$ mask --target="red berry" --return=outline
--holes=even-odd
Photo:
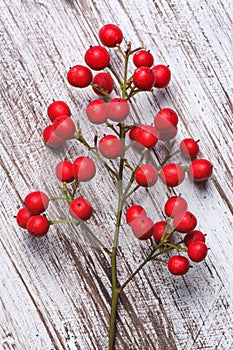
[[[48,231],[50,226],[50,222],[49,221],[45,216],[40,215],[37,215],[30,217],[27,223],[26,227],[29,234],[35,237],[39,238],[46,235]]]
[[[20,227],[25,228],[26,228],[27,222],[29,219],[33,214],[30,212],[25,208],[21,208],[18,212],[16,218],[17,223]]]
[[[158,131],[158,136],[159,140],[164,141],[168,141],[176,137],[178,130],[177,126],[173,127],[169,128],[171,129],[166,130],[162,130]]]
[[[121,155],[123,151],[123,145],[119,138],[118,138],[114,135],[107,135],[100,139],[99,144],[99,151],[102,155],[103,156],[108,159],[114,159],[120,156],[122,156]]]
[[[112,91],[114,86],[114,82],[110,74],[105,72],[102,72],[95,75],[93,80],[93,84],[97,85],[99,88],[105,90],[109,95]],[[103,93],[96,88],[93,87],[94,92],[98,95],[103,96],[104,96],[104,93]]]
[[[94,124],[100,124],[104,123],[107,119],[107,105],[103,100],[97,99],[92,101],[87,105],[86,110],[86,114],[90,122]]]
[[[58,117],[62,115],[64,115],[71,116],[71,112],[69,107],[65,102],[61,101],[55,101],[49,105],[47,109],[47,113],[49,117],[52,122]]]
[[[53,130],[53,126],[51,125],[50,125],[46,127],[43,132],[43,138],[46,145],[52,148],[57,148],[63,145],[64,144],[64,140],[62,140],[56,136]]]
[[[129,114],[130,110],[130,106],[128,102],[125,99],[121,98],[117,97],[119,98],[113,98],[108,104],[108,118],[113,121],[118,123],[124,121]]]
[[[150,187],[154,185],[157,181],[158,177],[158,173],[156,168],[151,164],[144,164],[137,168],[137,169],[135,173],[135,179],[137,183],[141,186],[146,187]]]
[[[154,82],[155,80],[154,75],[149,67],[144,66],[140,66],[134,71],[133,78],[133,83],[138,89],[143,91],[147,91],[153,88]]]
[[[55,134],[55,136],[63,140],[67,140],[72,138],[73,137],[76,130],[75,124],[71,118],[67,116],[61,116],[57,118],[56,118],[53,123],[53,130]]]
[[[206,245],[203,241],[194,241],[188,245],[188,255],[191,260],[196,262],[200,262],[205,259],[206,256],[208,251],[208,247]]]
[[[29,193],[25,198],[24,201],[26,209],[34,215],[40,214],[46,210],[49,204],[49,199],[47,195],[43,192],[39,191]]]
[[[191,138],[187,138],[182,140],[179,147],[180,147],[180,150],[183,156],[187,157],[192,159],[196,157],[199,151],[199,147],[198,142]]]
[[[138,148],[143,149],[144,147],[144,146],[140,144],[137,142],[136,142],[140,128],[143,125],[139,125],[132,127],[129,132],[129,136],[130,140],[135,141],[135,146]]]
[[[195,241],[200,241],[205,242],[205,233],[204,235],[201,231],[197,230],[194,230],[186,234],[184,238],[184,242],[187,247],[189,246],[189,244]]]
[[[75,65],[74,67],[70,68],[70,69],[67,74],[67,79],[71,86],[82,88],[89,86],[92,81],[92,77],[93,78],[91,70],[87,67],[80,65]]]
[[[88,220],[91,216],[93,211],[91,204],[86,199],[82,198],[76,198],[70,203],[69,208],[70,215],[76,219],[79,219],[84,221]]]
[[[146,216],[144,217],[140,217],[134,220],[132,223],[131,227],[134,234],[139,240],[146,240],[150,238],[153,235],[154,229],[153,221],[149,218]]]
[[[197,159],[193,161],[192,161],[189,168],[189,175],[192,180],[198,182],[207,180],[212,174],[213,168],[213,167],[210,161],[205,159]]]
[[[180,212],[174,217],[173,224],[175,230],[181,233],[186,233],[191,231],[195,228],[197,224],[197,220],[196,218],[191,212],[187,211],[182,211],[184,212]]]
[[[146,212],[143,207],[142,207],[138,205],[133,205],[127,209],[126,214],[126,222],[131,226],[132,224],[136,219],[146,217]]]
[[[84,59],[85,59],[86,64],[92,69],[95,70],[101,70],[107,67],[110,61],[110,56],[108,52],[104,47],[100,46],[92,46],[86,51]]]
[[[158,243],[162,240],[161,239],[165,237],[169,232],[166,232],[167,226],[167,225],[166,221],[159,221],[154,224],[154,230],[153,234],[156,242]]]
[[[183,275],[187,273],[190,267],[189,262],[187,258],[183,256],[174,256],[170,258],[168,262],[168,269],[172,275]]]
[[[151,51],[142,50],[140,50],[136,52],[133,57],[133,63],[134,63],[136,67],[144,66],[151,67],[153,65],[154,61],[153,55],[149,52]]]
[[[182,183],[185,177],[185,172],[182,166],[178,164],[174,164],[173,163],[165,165],[164,165],[161,170],[161,171],[160,175],[163,182],[169,187],[175,187]]]
[[[173,217],[179,213],[179,212],[186,211],[188,206],[188,205],[187,201],[183,198],[179,196],[172,196],[174,197],[170,197],[166,202],[164,208],[165,214],[169,217]]]
[[[158,133],[155,127],[154,127],[150,125],[142,125],[136,126],[136,129],[133,135],[135,141],[141,145],[142,145],[147,148],[151,148],[154,147],[158,140]],[[130,138],[132,135],[133,134],[130,134]]]
[[[60,181],[68,183],[73,181],[74,180],[73,173],[73,164],[70,162],[66,160],[59,162],[56,167],[56,175],[57,177]]]
[[[171,73],[169,67],[164,65],[157,65],[152,68],[152,71],[155,77],[155,81],[154,86],[157,88],[163,88],[167,86],[170,81],[171,75]]]
[[[96,167],[94,162],[92,159],[85,156],[81,156],[81,157],[76,158],[74,162],[73,163],[73,174],[74,178],[81,182],[85,182],[90,180],[95,176],[96,172]]]
[[[108,47],[116,47],[116,45],[121,43],[123,39],[123,34],[120,28],[117,26],[113,24],[106,24],[100,29],[99,34],[100,42],[101,40],[102,44]]]
[[[154,126],[160,131],[167,131],[171,128],[175,128],[178,123],[178,116],[176,113],[176,112],[169,108],[163,108],[165,109],[161,109],[155,116],[154,121]]]

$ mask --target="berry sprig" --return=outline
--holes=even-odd
[[[122,49],[123,34],[120,28],[113,24],[107,24],[99,30],[99,40],[105,46],[97,45],[89,47],[84,56],[86,66],[78,64],[70,68],[67,74],[67,80],[73,88],[91,88],[98,97],[87,103],[85,111],[86,118],[92,125],[106,125],[112,133],[102,135],[100,139],[95,137],[94,146],[85,137],[79,125],[73,121],[70,107],[63,101],[54,101],[46,108],[51,124],[44,129],[43,136],[46,145],[52,148],[58,148],[71,139],[81,143],[89,152],[91,156],[79,155],[74,161],[65,159],[57,164],[55,171],[57,179],[63,183],[62,193],[59,197],[49,198],[45,193],[38,191],[28,194],[24,201],[25,207],[19,210],[16,219],[19,226],[27,230],[29,234],[35,237],[45,236],[52,225],[74,223],[86,232],[107,255],[110,259],[111,265],[112,296],[110,317],[109,350],[114,349],[118,300],[122,292],[131,281],[148,262],[160,262],[166,265],[172,275],[185,275],[190,267],[190,262],[200,262],[205,259],[208,251],[204,234],[196,228],[198,220],[194,214],[188,210],[188,203],[183,197],[175,195],[167,199],[162,209],[163,217],[154,222],[146,213],[146,209],[136,203],[129,205],[128,201],[139,188],[151,188],[160,180],[169,188],[175,188],[184,181],[187,173],[189,180],[195,182],[206,181],[212,174],[212,164],[208,159],[197,158],[199,151],[198,141],[191,138],[182,139],[175,154],[168,152],[162,160],[156,146],[159,142],[165,143],[177,137],[179,117],[172,108],[163,108],[156,113],[151,124],[126,124],[131,111],[130,103],[136,94],[166,87],[171,79],[171,72],[168,66],[161,64],[154,65],[154,58],[151,52],[141,48],[132,49],[131,42],[127,43],[126,50]],[[116,211],[115,231],[112,236],[112,245],[109,249],[98,237],[98,232],[93,232],[87,223],[95,214],[95,209],[89,200],[81,195],[79,185],[92,180],[97,174],[96,160],[102,165],[115,180],[118,203]],[[120,230],[123,214],[134,236],[141,241],[148,241],[150,251],[135,271],[119,286],[117,278],[117,260]],[[44,213],[51,201],[62,201],[67,203],[69,216],[63,220],[49,220]],[[111,63],[109,48],[114,48],[124,61],[124,69],[122,73],[116,72]],[[136,148],[140,155],[138,161],[132,165],[127,158],[127,150]],[[190,160],[190,164],[186,166],[169,160],[177,155]],[[129,74],[129,62],[131,58],[136,69]],[[128,180],[124,177],[126,170],[130,172]],[[121,91],[118,96],[112,95],[114,91]],[[170,252],[175,251],[175,255],[170,256]]]

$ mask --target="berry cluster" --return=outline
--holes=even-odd
[[[49,220],[43,215],[41,215],[47,208],[49,204],[49,200],[48,196],[44,193],[39,191],[29,193],[25,198],[24,201],[25,206],[18,211],[16,218],[18,225],[22,228],[26,229],[32,236],[37,237],[41,237],[47,234],[48,230],[49,230],[50,224]]]
[[[86,117],[93,124],[99,125],[105,123],[116,133],[103,135],[98,142],[98,146],[94,151],[81,134],[81,130],[77,130],[74,122],[71,118],[71,110],[65,101],[54,101],[47,107],[47,114],[52,124],[46,127],[43,133],[44,140],[47,145],[54,148],[62,146],[66,140],[74,138],[85,145],[89,151],[93,152],[106,168],[114,174],[113,170],[104,159],[110,160],[125,157],[127,148],[131,146],[142,150],[142,156],[139,163],[133,167],[130,185],[135,181],[138,187],[151,187],[155,185],[159,177],[167,187],[175,187],[181,184],[185,178],[185,172],[187,171],[191,180],[196,181],[204,181],[212,175],[212,164],[206,159],[196,159],[199,152],[199,143],[192,138],[183,139],[180,143],[179,152],[186,158],[191,159],[190,165],[185,167],[178,163],[166,163],[173,155],[169,155],[158,167],[148,161],[144,163],[144,154],[155,147],[158,141],[166,142],[172,139],[177,135],[179,118],[176,112],[170,108],[164,108],[157,112],[153,120],[153,125],[140,124],[128,126],[124,124],[124,132],[118,131],[115,126],[121,127],[130,113],[130,99],[138,92],[150,90],[154,87],[159,88],[166,87],[170,81],[171,75],[169,67],[161,64],[154,66],[154,58],[150,51],[142,49],[131,50],[131,43],[127,47],[127,51],[123,52],[120,47],[123,37],[122,31],[116,25],[106,24],[99,32],[100,41],[104,46],[97,45],[91,47],[86,51],[84,59],[87,66],[76,65],[67,72],[67,80],[72,86],[82,88],[91,86],[96,94],[103,97],[90,101],[86,107]],[[131,205],[126,211],[126,221],[130,225],[135,236],[141,240],[146,240],[152,237],[157,244],[166,244],[172,237],[174,232],[189,234],[194,230],[197,222],[196,217],[187,210],[187,202],[181,197],[173,196],[165,203],[164,212],[168,219],[154,223],[146,214],[145,209],[137,205]],[[75,192],[80,182],[90,181],[96,175],[96,167],[94,162],[90,157],[80,156],[72,162],[66,159],[58,163],[56,167],[56,177],[65,184],[63,195],[69,205],[69,213],[74,219],[85,221],[89,219],[93,213],[93,208],[89,201],[82,197],[75,198]],[[29,233],[35,236],[40,237],[46,234],[51,223],[45,216],[39,215],[48,207],[48,196],[42,192],[33,192],[25,198],[25,208],[21,209],[17,216],[17,221],[20,226],[28,229]],[[105,47],[111,48],[117,47],[127,62],[131,54],[133,63],[137,67],[132,75],[121,82],[122,96],[115,97],[111,96],[114,86],[114,78],[120,83],[120,78],[110,64],[111,59],[109,51]],[[69,196],[65,186],[72,182],[74,189],[73,193]],[[98,71],[109,68],[110,72],[100,72],[93,77],[92,70]],[[37,210],[31,207],[28,198],[37,203]],[[169,233],[169,218],[173,218],[173,227]],[[170,272],[174,273],[169,259],[168,267]],[[128,134],[129,144],[124,143]],[[187,262],[183,271],[187,272]],[[177,256],[175,262],[180,261]],[[188,247],[188,254],[191,259],[190,255]],[[201,258],[205,257],[204,252]],[[179,250],[180,246],[175,246]],[[186,242],[186,238],[182,241]],[[199,257],[199,261],[203,260]]]
[[[208,249],[205,243],[205,234],[198,230],[194,230],[197,224],[197,220],[194,214],[188,211],[187,212],[188,205],[187,201],[180,196],[173,196],[167,200],[164,206],[164,213],[166,216],[166,220],[159,221],[155,223],[148,217],[144,208],[138,205],[131,205],[126,211],[126,221],[131,227],[132,231],[137,238],[141,240],[146,240],[153,237],[156,244],[158,244],[169,247],[170,245],[172,248],[171,240],[174,236],[174,232],[181,234],[185,234],[184,238],[177,243],[175,246],[178,251],[187,252],[189,258],[193,261],[198,262],[202,261],[206,257]],[[175,275],[182,275],[189,271],[189,261],[186,257],[175,255],[168,260],[168,268],[171,273]],[[170,226],[170,220],[173,219],[173,224]],[[187,248],[182,248],[183,243]]]
[[[132,50],[130,41],[125,51],[120,46],[123,40],[123,34],[120,28],[113,24],[107,24],[99,30],[99,38],[102,45],[90,46],[84,56],[85,65],[76,65],[69,69],[67,76],[68,83],[73,87],[80,88],[92,87],[93,91],[98,97],[87,103],[85,110],[86,119],[97,126],[102,124],[111,129],[112,134],[102,134],[100,138],[96,136],[93,145],[86,139],[79,126],[77,127],[71,117],[71,110],[65,101],[54,101],[46,108],[51,124],[44,129],[43,136],[46,145],[52,148],[59,148],[68,140],[72,139],[82,144],[95,158],[80,155],[73,161],[66,159],[58,163],[55,170],[57,179],[63,183],[63,195],[52,200],[63,200],[67,202],[71,218],[59,221],[49,221],[42,213],[48,208],[49,197],[44,192],[32,192],[24,199],[25,207],[19,210],[16,219],[20,227],[27,229],[30,234],[36,237],[44,236],[52,224],[75,222],[80,225],[111,258],[113,294],[117,296],[112,299],[112,310],[116,307],[118,295],[147,262],[151,261],[164,262],[172,275],[182,275],[189,271],[190,261],[199,262],[206,257],[208,249],[205,240],[205,234],[196,229],[197,219],[188,209],[188,202],[180,196],[171,196],[166,202],[163,208],[164,219],[155,222],[149,217],[143,207],[135,204],[127,205],[127,200],[140,187],[150,188],[156,184],[159,178],[168,187],[174,188],[182,183],[187,172],[189,181],[198,182],[207,180],[211,176],[213,166],[208,159],[198,158],[199,150],[199,142],[191,138],[185,138],[180,142],[178,150],[172,154],[168,152],[163,160],[156,150],[156,146],[160,141],[164,145],[177,136],[179,117],[172,108],[164,108],[158,111],[152,119],[151,124],[126,124],[128,117],[131,113],[130,103],[136,94],[146,91],[154,92],[154,88],[166,88],[172,76],[169,67],[162,64],[154,65],[154,58],[150,51],[140,48]],[[112,249],[107,248],[85,222],[90,219],[94,211],[91,203],[80,194],[77,198],[76,193],[80,183],[90,181],[96,174],[96,160],[112,175],[117,186],[118,204]],[[125,212],[127,224],[131,227],[134,236],[140,240],[150,242],[150,253],[137,270],[121,286],[117,286],[116,260],[121,221],[123,212]],[[113,69],[109,48],[113,48],[124,58],[124,71],[122,75]],[[109,341],[109,349],[113,349],[115,334],[116,313],[112,311]],[[140,156],[139,162],[131,165],[127,158],[127,150],[136,148]],[[191,161],[189,165],[183,165],[179,162],[170,162],[171,157],[178,154]],[[187,255],[174,255],[167,260],[161,259],[161,255],[174,250]],[[136,69],[128,75],[128,64],[130,57]],[[116,83],[121,92],[121,96],[112,96]],[[123,182],[126,167],[131,173],[127,183]],[[113,168],[111,160],[116,160]],[[135,183],[135,189],[130,188]]]

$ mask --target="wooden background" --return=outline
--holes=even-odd
[[[54,175],[54,166],[67,155],[73,161],[76,155],[85,154],[85,150],[71,142],[60,151],[50,151],[44,145],[40,134],[49,121],[45,110],[53,99],[62,99],[70,105],[75,120],[79,120],[87,138],[91,141],[95,134],[101,136],[104,130],[87,124],[83,111],[87,102],[95,97],[91,89],[78,90],[68,85],[65,77],[70,66],[84,63],[83,56],[89,45],[98,43],[97,32],[104,23],[116,23],[121,27],[126,41],[131,40],[134,48],[143,45],[153,53],[156,63],[170,64],[172,79],[168,88],[149,95],[145,93],[134,99],[130,122],[139,120],[151,123],[156,112],[162,107],[172,107],[180,115],[178,142],[184,137],[191,136],[200,140],[201,156],[210,159],[214,166],[214,176],[206,184],[194,186],[187,180],[177,190],[189,200],[189,207],[198,218],[198,228],[207,233],[207,244],[211,249],[204,263],[198,264],[184,277],[178,278],[170,275],[165,266],[150,263],[126,289],[119,306],[119,317],[116,350],[133,349],[164,350],[233,349],[233,318],[232,179],[232,24],[233,2],[229,0],[126,0],[83,0],[79,1],[51,0],[0,0],[0,33],[1,67],[0,71],[1,115],[1,158],[0,304],[0,349],[35,350],[70,349],[107,349],[110,293],[110,268],[108,259],[83,234],[70,225],[53,227],[47,237],[39,240],[29,237],[26,232],[18,228],[13,217],[22,205],[25,195],[34,190],[43,190],[51,196],[59,195],[58,183]],[[99,168],[99,175],[88,184],[82,186],[82,193],[95,204],[96,214],[90,223],[105,243],[111,247],[115,203],[114,186],[106,177],[105,171]],[[137,242],[123,222],[120,240],[119,279],[123,282],[138,265],[148,250],[148,244]],[[153,220],[162,220],[161,210],[169,191],[159,182],[150,193],[139,191],[135,196],[135,202],[144,204]],[[48,212],[49,219],[64,217],[67,208],[51,203]],[[122,66],[119,55],[111,51],[114,66],[120,70]],[[133,161],[138,155],[130,155]]]

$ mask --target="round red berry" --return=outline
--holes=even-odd
[[[131,225],[132,230],[135,236],[140,240],[146,240],[150,238],[153,234],[154,230],[154,225],[152,220],[146,216],[144,217],[140,217],[134,220]]]
[[[194,242],[195,241],[200,241],[205,242],[205,233],[204,235],[201,231],[197,230],[194,230],[190,232],[185,235],[184,240],[184,244],[188,247],[190,243]]]
[[[188,205],[187,201],[183,198],[179,196],[173,196],[168,199],[165,204],[164,209],[165,214],[169,217],[173,217],[178,214],[178,213],[183,211],[183,212],[187,210]]]
[[[104,157],[108,159],[114,159],[120,156],[122,156],[121,155],[123,151],[123,145],[119,138],[114,135],[107,135],[100,139],[98,149],[99,147],[99,151],[102,155]]]
[[[161,65],[157,65],[152,68],[152,71],[155,77],[155,81],[154,86],[157,88],[162,88],[166,87],[169,83],[171,78],[171,72],[169,68],[169,66]]]
[[[117,26],[113,24],[106,24],[100,29],[99,34],[100,42],[101,40],[102,44],[108,47],[116,47],[116,45],[121,43],[123,39],[123,34],[120,28]]]
[[[175,128],[178,123],[178,116],[176,112],[169,108],[166,108],[162,109],[155,115],[154,120],[154,125],[159,131],[163,131],[168,130],[171,128]]]
[[[196,157],[198,155],[199,149],[198,141],[193,140],[195,139],[189,138],[187,138],[182,140],[179,146],[182,154],[184,156],[187,158],[191,158],[192,159]]]
[[[76,158],[74,162],[73,163],[73,174],[74,178],[81,182],[86,182],[90,180],[95,176],[96,172],[96,167],[94,161],[90,158],[85,156],[81,156],[81,157]]]
[[[108,118],[113,121],[118,123],[124,121],[129,114],[130,110],[130,107],[129,102],[122,98],[117,97],[119,98],[113,98],[108,104]]]
[[[190,267],[189,262],[187,258],[183,256],[174,256],[170,258],[168,262],[168,269],[172,275],[183,275],[187,273]]]
[[[144,164],[137,168],[137,169],[135,173],[135,179],[137,183],[141,186],[146,187],[150,187],[154,185],[157,181],[158,177],[158,173],[156,168],[151,164]]]
[[[86,110],[86,114],[90,122],[94,124],[100,124],[104,123],[107,119],[107,105],[103,100],[97,99],[92,101],[87,105]]]
[[[137,128],[133,136],[135,141],[141,145],[142,145],[147,148],[151,148],[154,147],[158,140],[158,133],[155,127],[154,127],[150,125],[142,125],[142,124],[138,126],[135,127]],[[130,136],[131,138],[131,133]]]
[[[154,230],[153,234],[156,242],[158,243],[162,240],[161,239],[168,235],[169,232],[165,231],[167,230],[167,225],[166,221],[159,221],[154,224]]]
[[[141,144],[140,144],[136,141],[137,139],[140,128],[143,125],[137,125],[135,126],[134,126],[130,129],[129,134],[129,136],[130,140],[135,141],[134,144],[137,148],[143,149],[145,147]]]
[[[27,222],[28,220],[33,214],[30,212],[25,208],[21,208],[18,212],[16,218],[17,223],[20,227],[25,228],[26,228]]]
[[[210,161],[205,159],[197,159],[193,161],[192,161],[189,168],[189,175],[192,180],[198,182],[207,180],[212,174],[213,168],[213,167]]]
[[[55,136],[63,140],[67,140],[72,138],[74,136],[76,129],[75,125],[73,121],[70,117],[66,116],[60,116],[55,119],[53,123],[53,130],[55,134]]]
[[[91,217],[93,210],[91,205],[90,202],[83,198],[76,198],[70,203],[69,207],[69,211],[70,215],[76,219],[81,219],[79,220],[85,221],[89,219]]]
[[[171,164],[164,165],[161,170],[160,176],[163,182],[169,187],[175,187],[182,183],[185,177],[185,172],[182,166],[178,164],[171,163]]]
[[[75,87],[84,88],[88,86],[89,86],[92,81],[92,77],[93,78],[91,70],[87,67],[80,65],[75,65],[74,67],[70,68],[70,69],[67,74],[67,79],[70,85],[74,86]]]
[[[73,164],[70,162],[66,160],[59,162],[56,167],[56,175],[57,177],[60,181],[68,183],[73,181],[74,180],[73,173]]]
[[[136,219],[146,217],[146,212],[144,208],[138,205],[133,205],[127,209],[126,214],[126,222],[131,226],[132,224]]]
[[[58,117],[62,115],[64,115],[71,116],[71,112],[69,107],[65,102],[61,101],[54,101],[49,105],[47,109],[47,113],[49,117],[52,122]]]
[[[101,70],[107,67],[110,61],[110,56],[108,52],[104,47],[100,46],[92,46],[86,51],[84,59],[85,59],[86,64],[92,69],[95,70]]]
[[[110,74],[105,72],[102,72],[95,75],[93,80],[93,84],[95,84],[98,88],[93,87],[94,92],[98,95],[103,96],[104,96],[104,93],[98,90],[99,89],[97,88],[102,89],[108,93],[109,94],[111,93],[114,87],[114,82]]]
[[[52,148],[56,148],[60,147],[64,144],[64,140],[61,139],[56,136],[54,132],[53,127],[54,126],[50,125],[46,127],[43,132],[43,138],[46,145]]]
[[[137,68],[138,67],[142,66],[151,67],[153,65],[154,61],[153,55],[148,51],[142,49],[136,52],[133,57],[133,62]]]
[[[205,259],[206,256],[208,251],[208,247],[206,245],[203,241],[194,241],[188,245],[188,255],[191,260],[195,262],[200,262]]]
[[[197,224],[197,220],[195,216],[191,212],[187,211],[183,211],[185,212],[180,212],[174,217],[173,224],[175,230],[181,233],[186,233],[191,231],[195,228]]]
[[[35,237],[39,238],[46,235],[48,231],[50,226],[50,222],[49,221],[45,216],[39,215],[34,215],[36,216],[32,216],[28,219],[26,227],[29,234]]]
[[[39,191],[34,191],[36,192],[32,192],[27,195],[24,200],[25,206],[28,211],[34,215],[40,214],[46,210],[49,204],[49,199],[47,195],[43,192]]]
[[[153,88],[155,79],[154,76],[154,75],[149,67],[144,66],[140,66],[134,71],[133,78],[133,83],[139,90],[146,91],[150,90]]]
[[[173,127],[172,127],[166,130],[159,130],[158,132],[158,136],[159,140],[164,141],[168,141],[176,137],[178,130],[177,126]]]

